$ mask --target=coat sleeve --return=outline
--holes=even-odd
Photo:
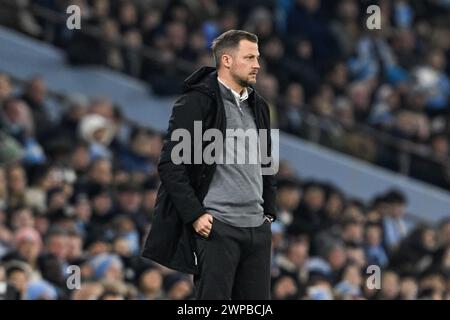
[[[276,183],[275,174],[271,175],[263,175],[263,193],[264,205],[263,203],[264,214],[270,216],[275,220],[277,216],[276,201]],[[268,130],[268,156],[272,157],[271,150],[272,145],[270,123],[270,114],[268,105],[264,101],[263,106],[263,119],[265,126]]]
[[[193,153],[194,121],[203,121],[204,113],[202,110],[205,103],[200,93],[192,92],[183,95],[175,102],[169,122],[169,125],[163,146],[160,159],[158,166],[158,170],[162,184],[169,195],[180,217],[186,225],[193,222],[206,211],[196,195],[192,186],[187,170],[186,164],[175,164],[172,160],[171,154],[173,149],[179,142],[171,140],[172,132],[177,129],[186,129],[190,134],[191,151]]]

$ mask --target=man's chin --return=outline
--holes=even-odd
[[[256,77],[250,77],[247,82],[249,86],[250,85],[255,85],[257,81],[256,82]]]

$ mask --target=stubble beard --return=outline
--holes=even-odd
[[[246,87],[250,87],[248,86],[256,84],[256,78],[255,76],[255,80],[249,80],[247,75],[247,78],[244,78],[238,75],[233,73],[232,76],[235,81],[241,86],[245,88]]]

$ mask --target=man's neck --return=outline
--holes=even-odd
[[[218,75],[218,77],[222,83],[226,85],[229,88],[236,92],[240,95],[244,92],[243,91],[245,88],[237,83],[228,76],[225,75],[219,72]]]

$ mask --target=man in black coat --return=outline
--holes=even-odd
[[[184,92],[174,105],[158,168],[161,181],[152,226],[144,247],[143,256],[175,270],[194,274],[195,294],[197,299],[270,299],[271,222],[276,218],[274,171],[264,169],[272,168],[274,161],[271,156],[270,120],[268,104],[253,90],[259,68],[258,40],[256,35],[241,30],[229,30],[215,39],[212,48],[217,68],[202,67],[185,80]],[[235,141],[241,137],[232,137],[230,145],[228,132],[239,129],[257,132],[259,139],[256,143],[259,156],[265,155],[271,162],[262,161],[260,156],[256,162],[251,162],[250,143],[242,149],[235,150]],[[208,162],[203,159],[199,162],[197,156],[204,156],[207,147],[217,147],[218,153],[226,156],[227,161]],[[182,150],[181,157],[189,161],[173,161],[179,151],[179,132],[189,134],[189,151]],[[221,138],[206,140],[203,136],[210,128],[221,134]],[[228,162],[238,154],[244,154],[247,162],[241,163]]]

